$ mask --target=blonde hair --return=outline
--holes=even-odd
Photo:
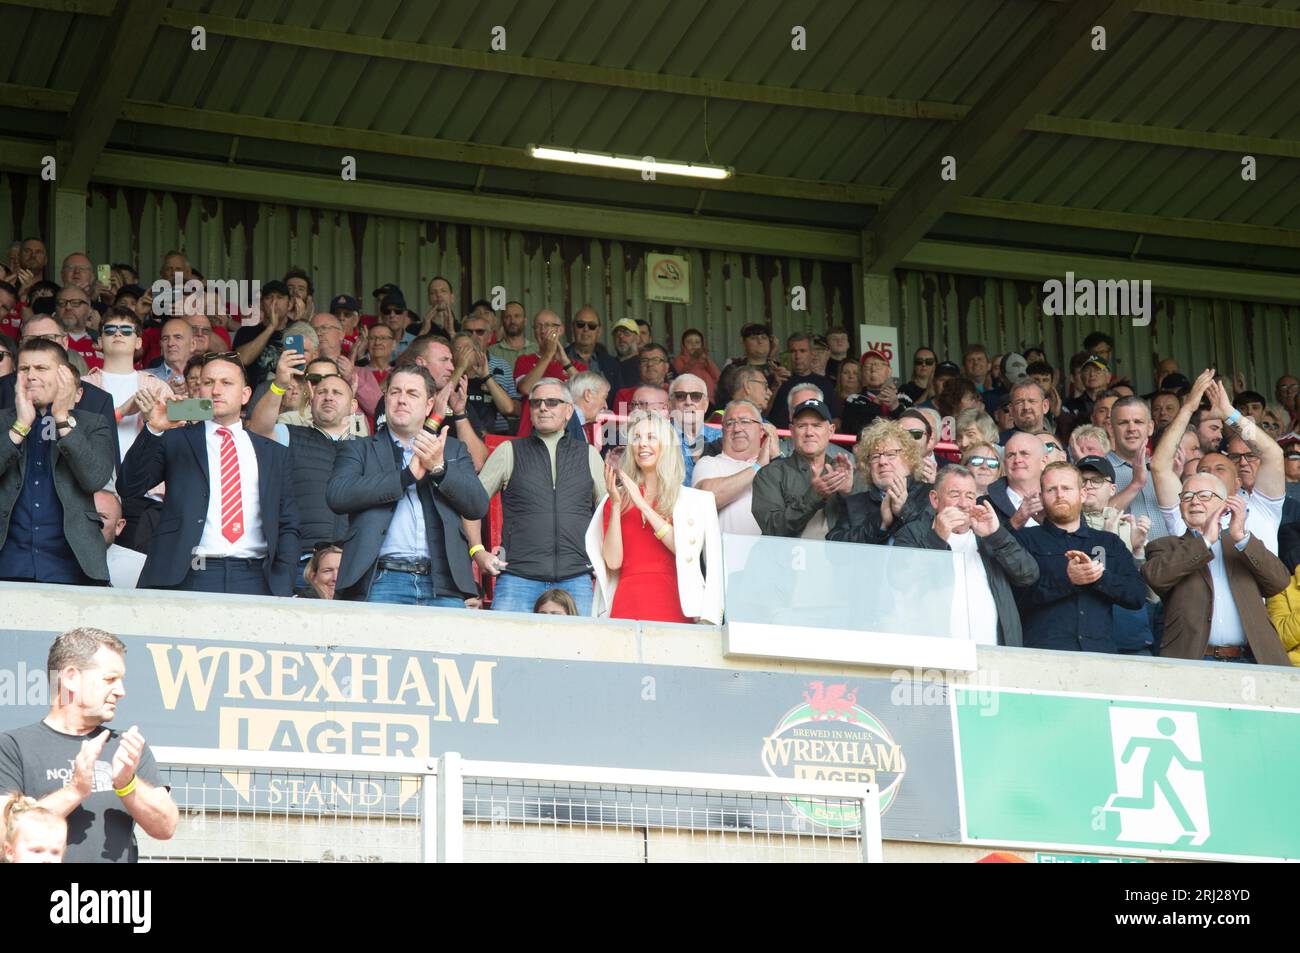
[[[880,444],[891,439],[897,442],[908,470],[914,477],[918,476],[922,461],[921,442],[914,440],[899,422],[879,417],[862,431],[854,452],[859,467],[867,473],[868,459]]]
[[[8,848],[15,844],[25,823],[44,824],[48,826],[64,828],[66,838],[66,819],[52,811],[39,805],[34,798],[17,793],[11,793],[4,798],[0,811],[0,831],[3,831],[3,847]],[[0,852],[0,862],[4,861],[4,855]]]
[[[969,460],[974,456],[994,457],[1000,462],[996,472],[997,479],[1005,475],[1002,455],[995,444],[981,442],[968,446],[961,456],[961,464],[969,469]]]
[[[627,420],[628,451],[623,454],[621,470],[632,478],[638,487],[644,492],[644,478],[632,452],[632,436],[639,424],[650,423],[661,446],[661,452],[655,468],[658,490],[657,494],[651,505],[655,512],[669,521],[685,477],[685,468],[678,434],[667,418],[654,412],[636,411]],[[631,504],[629,496],[624,492],[621,510],[626,511]]]
[[[954,428],[956,435],[960,436],[966,429],[973,427],[977,429],[984,441],[997,444],[999,433],[996,423],[992,417],[980,408],[969,408],[958,413],[955,419]]]
[[[1112,451],[1112,444],[1109,436],[1103,428],[1090,424],[1086,424],[1076,427],[1071,433],[1069,444],[1072,455],[1077,447],[1076,440],[1092,439],[1099,443],[1103,451],[1102,456]]]

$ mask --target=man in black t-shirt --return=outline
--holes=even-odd
[[[266,377],[273,374],[279,359],[283,343],[282,334],[286,326],[292,320],[288,287],[282,281],[272,280],[261,285],[261,320],[257,325],[241,327],[235,335],[232,345],[245,369],[248,385],[256,389]],[[304,315],[301,319],[306,320],[311,315]]]
[[[833,416],[837,413],[837,401],[835,395],[835,382],[823,375],[813,372],[812,338],[807,333],[797,332],[788,337],[787,344],[793,373],[779,388],[774,399],[770,416],[772,423],[779,429],[787,429],[790,424],[787,399],[793,388],[802,384],[812,384],[820,389]]]
[[[40,805],[67,819],[68,829],[65,862],[136,862],[139,856],[133,826],[138,823],[153,839],[171,839],[178,821],[178,809],[160,780],[157,764],[142,735],[134,725],[124,733],[113,731],[104,724],[114,718],[117,704],[124,695],[125,647],[117,637],[96,628],[77,628],[57,637],[50,649],[47,666],[51,681],[51,708],[45,719],[35,724],[0,734],[0,791],[14,791],[37,799]]]

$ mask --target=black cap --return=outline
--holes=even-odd
[[[1115,482],[1115,473],[1112,465],[1105,457],[1094,455],[1082,457],[1076,464],[1076,468],[1080,470],[1091,470],[1102,475],[1110,482]]]
[[[1189,391],[1192,385],[1190,380],[1185,375],[1180,372],[1172,372],[1163,378],[1160,389],[1174,392],[1182,395]]]
[[[138,284],[128,284],[120,287],[114,298],[115,303],[124,296],[130,296],[138,299],[144,296],[146,290]]]
[[[288,297],[290,294],[288,287],[284,282],[278,279],[262,282],[260,288],[260,293],[263,298],[273,293],[278,293]]]
[[[371,293],[373,297],[383,297],[392,294],[402,295],[401,289],[395,283],[386,283]]]
[[[1094,353],[1089,355],[1080,367],[1081,371],[1089,366],[1096,366],[1108,372],[1110,369],[1108,364],[1104,357],[1099,354]]]
[[[44,296],[30,301],[29,308],[32,314],[51,316],[56,315],[56,298],[53,296]]]
[[[771,336],[771,332],[767,325],[760,323],[749,323],[742,327],[740,334],[743,339],[759,335]]]
[[[388,308],[397,308],[403,311],[407,311],[407,306],[404,298],[400,292],[392,292],[387,294],[381,299],[379,309],[381,313]]]
[[[816,413],[828,422],[832,421],[833,417],[829,408],[825,402],[815,399],[811,399],[800,402],[793,408],[790,415],[790,419],[792,423],[797,419],[800,414],[806,411],[811,411]]]
[[[961,377],[962,370],[956,363],[945,361],[940,363],[936,367],[935,374],[946,373],[950,373]]]
[[[358,303],[354,297],[346,294],[338,294],[330,302],[329,310],[332,314],[344,309],[355,311],[360,311]]]

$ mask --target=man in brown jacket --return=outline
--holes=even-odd
[[[1197,473],[1185,479],[1179,499],[1181,515],[1188,530],[1180,537],[1166,537],[1147,544],[1147,560],[1141,571],[1148,584],[1164,599],[1166,608],[1162,656],[1168,657],[1287,665],[1291,664],[1265,611],[1263,599],[1285,590],[1291,577],[1285,566],[1246,527],[1246,499],[1229,493],[1222,480],[1211,474]],[[1223,516],[1228,515],[1227,538],[1221,540]]]

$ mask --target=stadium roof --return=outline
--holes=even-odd
[[[999,0],[868,0],[709,0],[535,0],[508,2],[197,0],[30,0],[0,5],[11,55],[0,69],[0,149],[12,169],[59,142],[59,188],[83,188],[90,179],[177,188],[167,157],[213,164],[188,171],[191,190],[226,189],[232,170],[268,187],[278,172],[332,177],[337,199],[318,188],[318,204],[355,204],[337,183],[342,155],[356,157],[359,180],[487,197],[577,203],[610,213],[690,213],[695,222],[744,220],[863,235],[860,246],[837,240],[807,253],[858,252],[870,272],[887,272],[922,239],[1292,273],[1300,251],[1300,0]],[[736,175],[723,183],[642,182],[638,173],[565,169],[527,155],[529,143],[729,165]],[[940,159],[955,156],[957,181],[940,180]],[[1106,27],[1106,51],[1093,49],[1094,25]],[[807,51],[792,50],[794,27],[805,28]],[[193,28],[206,30],[206,52],[192,50]],[[1243,156],[1256,159],[1256,180],[1242,178]],[[490,48],[497,25],[505,28],[505,51]]]

